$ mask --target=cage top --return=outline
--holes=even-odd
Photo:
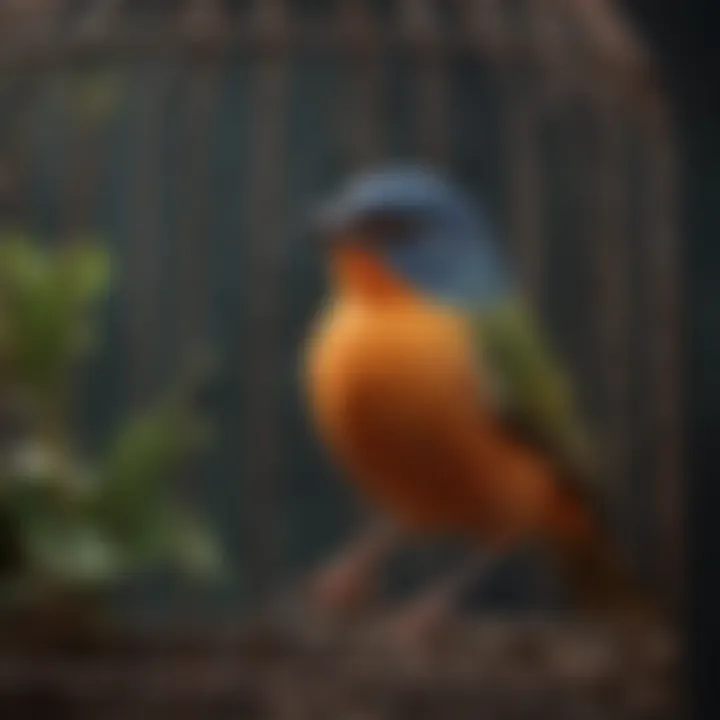
[[[610,0],[343,0],[7,0],[0,5],[0,34],[19,42],[43,34],[65,42],[78,43],[91,37],[111,40],[131,27],[166,36],[180,30],[190,40],[201,35],[217,42],[229,39],[248,40],[248,33],[299,35],[310,23],[319,30],[313,40],[330,42],[351,29],[354,35],[369,34],[388,37],[418,45],[454,45],[461,41],[477,43],[482,49],[495,54],[510,54],[527,46],[546,56],[582,48],[609,64],[638,69],[649,62],[647,47],[630,26],[628,20]]]

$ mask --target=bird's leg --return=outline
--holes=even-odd
[[[379,591],[381,568],[399,546],[403,537],[400,531],[394,526],[387,522],[376,520],[336,556],[310,577],[306,594],[312,607],[325,615],[346,616],[358,613],[369,608],[377,599]]]
[[[489,577],[496,566],[500,555],[487,553],[482,555],[476,554],[469,560],[462,564],[453,572],[445,576],[438,582],[432,585],[417,598],[411,601],[394,614],[389,622],[388,636],[394,646],[408,650],[416,649],[433,640],[452,618],[462,595],[474,584]]]

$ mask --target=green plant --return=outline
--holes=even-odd
[[[73,432],[71,418],[76,371],[96,345],[100,312],[110,288],[111,264],[107,251],[96,241],[78,241],[47,249],[22,236],[0,236],[0,586],[6,600],[26,593],[54,591],[65,593],[106,588],[133,573],[170,564],[196,575],[217,572],[221,566],[220,553],[212,534],[189,508],[184,506],[171,488],[174,477],[208,440],[208,429],[192,406],[196,377],[183,377],[162,399],[136,417],[123,422],[100,458],[84,458]]]

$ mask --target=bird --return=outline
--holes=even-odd
[[[421,164],[386,165],[351,176],[316,212],[311,226],[328,266],[328,291],[306,337],[302,354],[302,379],[309,416],[320,443],[373,510],[401,532],[426,538],[457,536],[500,557],[535,541],[547,545],[579,611],[614,615],[645,610],[646,600],[607,523],[608,488],[604,485],[601,458],[567,372],[519,284],[482,207],[447,176]],[[353,554],[355,564],[335,562],[331,576],[351,594],[360,595],[357,579],[381,557],[379,537],[395,543],[397,535],[376,528]]]

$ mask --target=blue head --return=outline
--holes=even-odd
[[[421,167],[390,167],[354,178],[322,210],[320,221],[323,234],[338,238],[348,231],[367,228],[368,232],[359,234],[388,268],[419,291],[441,302],[466,306],[481,306],[495,303],[509,292],[510,281],[484,219],[461,192],[445,179]]]

